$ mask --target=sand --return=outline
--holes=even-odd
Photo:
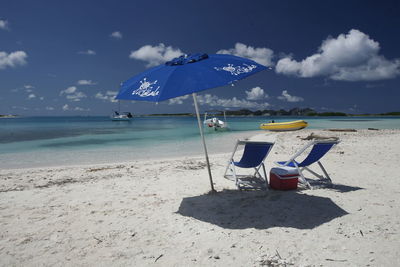
[[[319,135],[340,137],[341,143],[326,155],[322,160],[333,181],[333,185],[294,191],[237,191],[233,182],[222,178],[229,157],[229,153],[210,155],[217,194],[208,194],[210,187],[203,157],[199,155],[152,161],[136,161],[97,165],[15,169],[0,170],[0,266],[7,266],[264,266],[400,266],[400,180],[398,168],[400,156],[400,130],[359,131],[350,133],[303,130],[295,132],[271,134],[263,132],[251,138],[258,140],[275,140],[275,145],[266,161],[268,171],[276,160],[285,160],[306,142],[298,138],[307,136],[312,132]],[[225,141],[234,146],[235,139]]]

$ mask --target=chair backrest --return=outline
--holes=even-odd
[[[302,162],[297,164],[299,167],[303,167],[308,166],[320,160],[332,147],[338,143],[338,141],[326,142],[328,141],[325,141],[321,142],[316,142],[308,155]]]
[[[238,163],[240,167],[248,168],[257,167],[262,163],[268,154],[271,149],[273,145],[273,143],[267,142],[250,142],[250,141],[245,143],[245,146],[244,151],[242,157]]]

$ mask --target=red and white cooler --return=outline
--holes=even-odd
[[[271,169],[270,174],[270,187],[274,189],[281,190],[293,190],[297,189],[298,181],[299,174],[296,168],[284,166],[280,166],[282,167],[276,167]]]

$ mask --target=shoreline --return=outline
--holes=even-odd
[[[166,144],[156,147],[145,147],[141,148],[129,147],[116,147],[63,151],[59,152],[42,150],[44,151],[20,152],[0,154],[0,169],[12,170],[38,168],[81,167],[96,165],[117,164],[123,163],[128,164],[132,161],[156,161],[172,159],[179,159],[191,157],[195,157],[204,158],[204,151],[199,137],[187,140],[180,144],[176,140],[175,150],[170,150],[171,144]],[[272,136],[268,140],[272,142],[279,135],[307,135],[316,132],[325,135],[346,135],[346,132],[306,128],[304,129],[292,132],[275,132],[258,130],[256,131],[246,131],[221,135],[206,135],[206,142],[209,155],[231,153],[235,144],[237,139],[250,139],[260,136],[262,140],[267,136]],[[356,129],[356,133],[363,135],[370,133],[374,135],[396,133],[400,133],[400,129]]]
[[[17,169],[74,166],[100,164],[104,164],[124,162],[135,160],[147,161],[152,160],[162,160],[170,158],[175,158],[197,156],[204,156],[204,152],[199,134],[199,136],[191,139],[182,141],[177,140],[173,142],[162,144],[156,146],[140,147],[129,146],[97,148],[93,149],[50,151],[45,150],[37,151],[8,153],[0,154],[0,168],[5,169]],[[260,133],[262,131],[242,131],[240,132],[233,132],[221,135],[213,134],[206,136],[206,141],[209,154],[218,153],[227,153],[232,151],[236,139],[250,138],[252,136]]]

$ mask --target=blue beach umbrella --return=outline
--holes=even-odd
[[[230,55],[218,54],[209,55],[205,54],[195,54],[191,55],[184,55],[160,65],[147,70],[129,79],[121,84],[121,88],[115,99],[158,102],[185,95],[192,94],[193,96],[200,134],[202,139],[212,192],[214,190],[208,155],[203,133],[196,96],[196,92],[205,90],[229,84],[242,79],[266,69],[266,67],[248,59]]]

